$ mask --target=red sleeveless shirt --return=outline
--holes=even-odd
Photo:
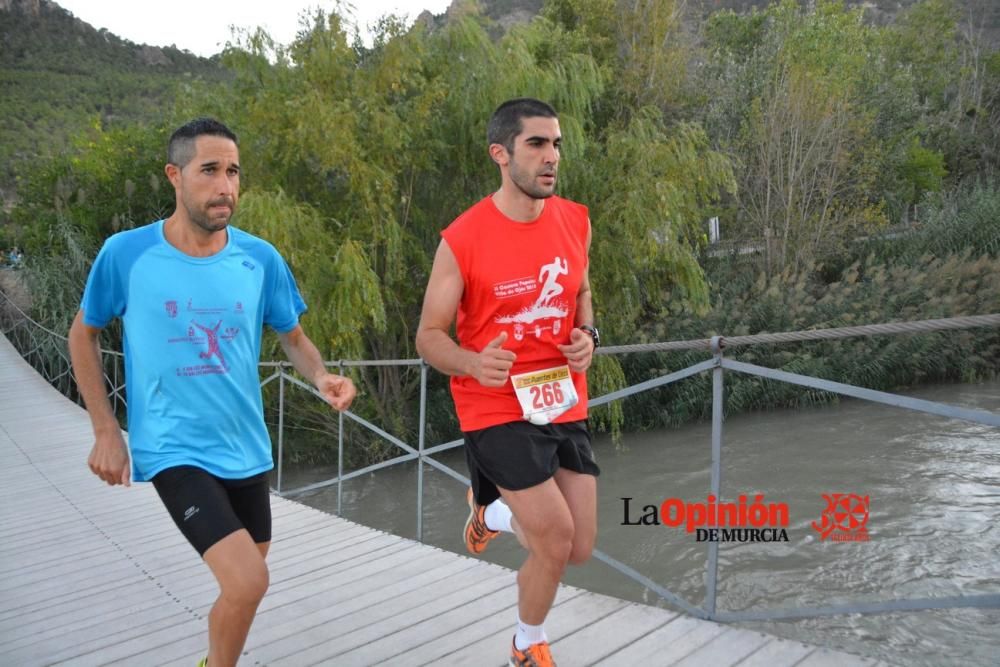
[[[459,346],[477,352],[506,330],[507,339],[503,347],[518,355],[510,375],[568,364],[556,345],[568,343],[575,323],[577,294],[587,265],[588,208],[557,196],[546,199],[541,215],[532,222],[517,222],[501,214],[490,195],[474,205],[441,232],[457,261],[465,285],[458,309],[456,327]],[[484,387],[471,376],[451,377],[451,390],[462,430],[468,432],[522,419],[522,411],[510,381],[500,388]],[[580,402],[553,421],[559,423],[587,419],[586,373],[571,372]]]

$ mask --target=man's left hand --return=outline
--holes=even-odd
[[[558,348],[567,359],[569,368],[573,371],[578,372],[585,372],[589,367],[591,363],[594,349],[594,343],[593,339],[589,334],[578,328],[573,328],[570,333],[570,342],[565,345],[559,345]]]
[[[315,379],[315,385],[317,389],[331,406],[339,411],[346,411],[350,406],[357,393],[356,387],[350,378],[335,374],[323,373]]]

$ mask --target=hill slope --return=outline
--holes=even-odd
[[[25,165],[66,149],[70,138],[92,126],[106,127],[125,122],[140,122],[157,119],[161,105],[171,100],[180,82],[223,79],[226,75],[216,59],[205,59],[175,48],[162,48],[135,44],[103,30],[97,30],[49,0],[0,0],[0,89],[0,116],[7,120],[0,128],[0,192],[9,200],[16,187],[16,175]]]

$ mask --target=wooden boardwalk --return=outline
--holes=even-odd
[[[0,665],[195,665],[205,651],[207,614],[217,592],[208,570],[174,527],[150,484],[109,488],[90,473],[85,464],[92,439],[87,413],[60,395],[22,361],[7,339],[0,337],[0,531]],[[277,496],[272,497],[275,536],[270,556],[271,585],[252,630],[241,665],[499,665],[505,662],[516,612],[515,574],[504,568],[364,527]],[[568,587],[562,587],[546,627],[557,659],[562,667],[665,665],[820,666],[872,665],[876,662]]]

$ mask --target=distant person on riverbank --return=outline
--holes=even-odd
[[[443,231],[428,283],[416,343],[419,353],[436,369],[451,376],[451,389],[464,437],[472,485],[466,496],[471,511],[463,533],[468,551],[480,554],[499,531],[515,532],[529,554],[518,574],[518,616],[509,665],[520,667],[554,665],[543,625],[566,565],[586,562],[596,539],[596,466],[588,429],[586,372],[600,339],[595,328],[588,275],[591,228],[587,208],[554,195],[562,140],[556,112],[546,102],[525,98],[507,101],[495,111],[488,125],[489,154],[500,170],[501,188],[466,211]],[[457,344],[448,333],[456,321]]]
[[[7,265],[11,268],[15,269],[20,267],[23,261],[23,253],[19,248],[15,247],[9,250],[5,255]]]
[[[169,141],[166,174],[176,193],[176,209],[169,218],[109,237],[94,262],[69,338],[73,368],[94,427],[95,442],[87,462],[92,472],[110,485],[150,480],[176,524],[211,570],[221,591],[209,615],[209,652],[202,664],[212,667],[236,665],[270,578],[265,560],[272,537],[268,473],[273,467],[271,443],[264,423],[258,369],[263,324],[277,330],[282,347],[298,372],[310,381],[334,409],[347,410],[357,391],[349,378],[328,373],[317,349],[298,322],[306,308],[287,264],[271,244],[228,225],[239,198],[240,171],[237,138],[225,125],[210,119],[196,119],[176,130]],[[115,317],[123,319],[129,442],[125,442],[105,392],[99,343],[100,331]]]

